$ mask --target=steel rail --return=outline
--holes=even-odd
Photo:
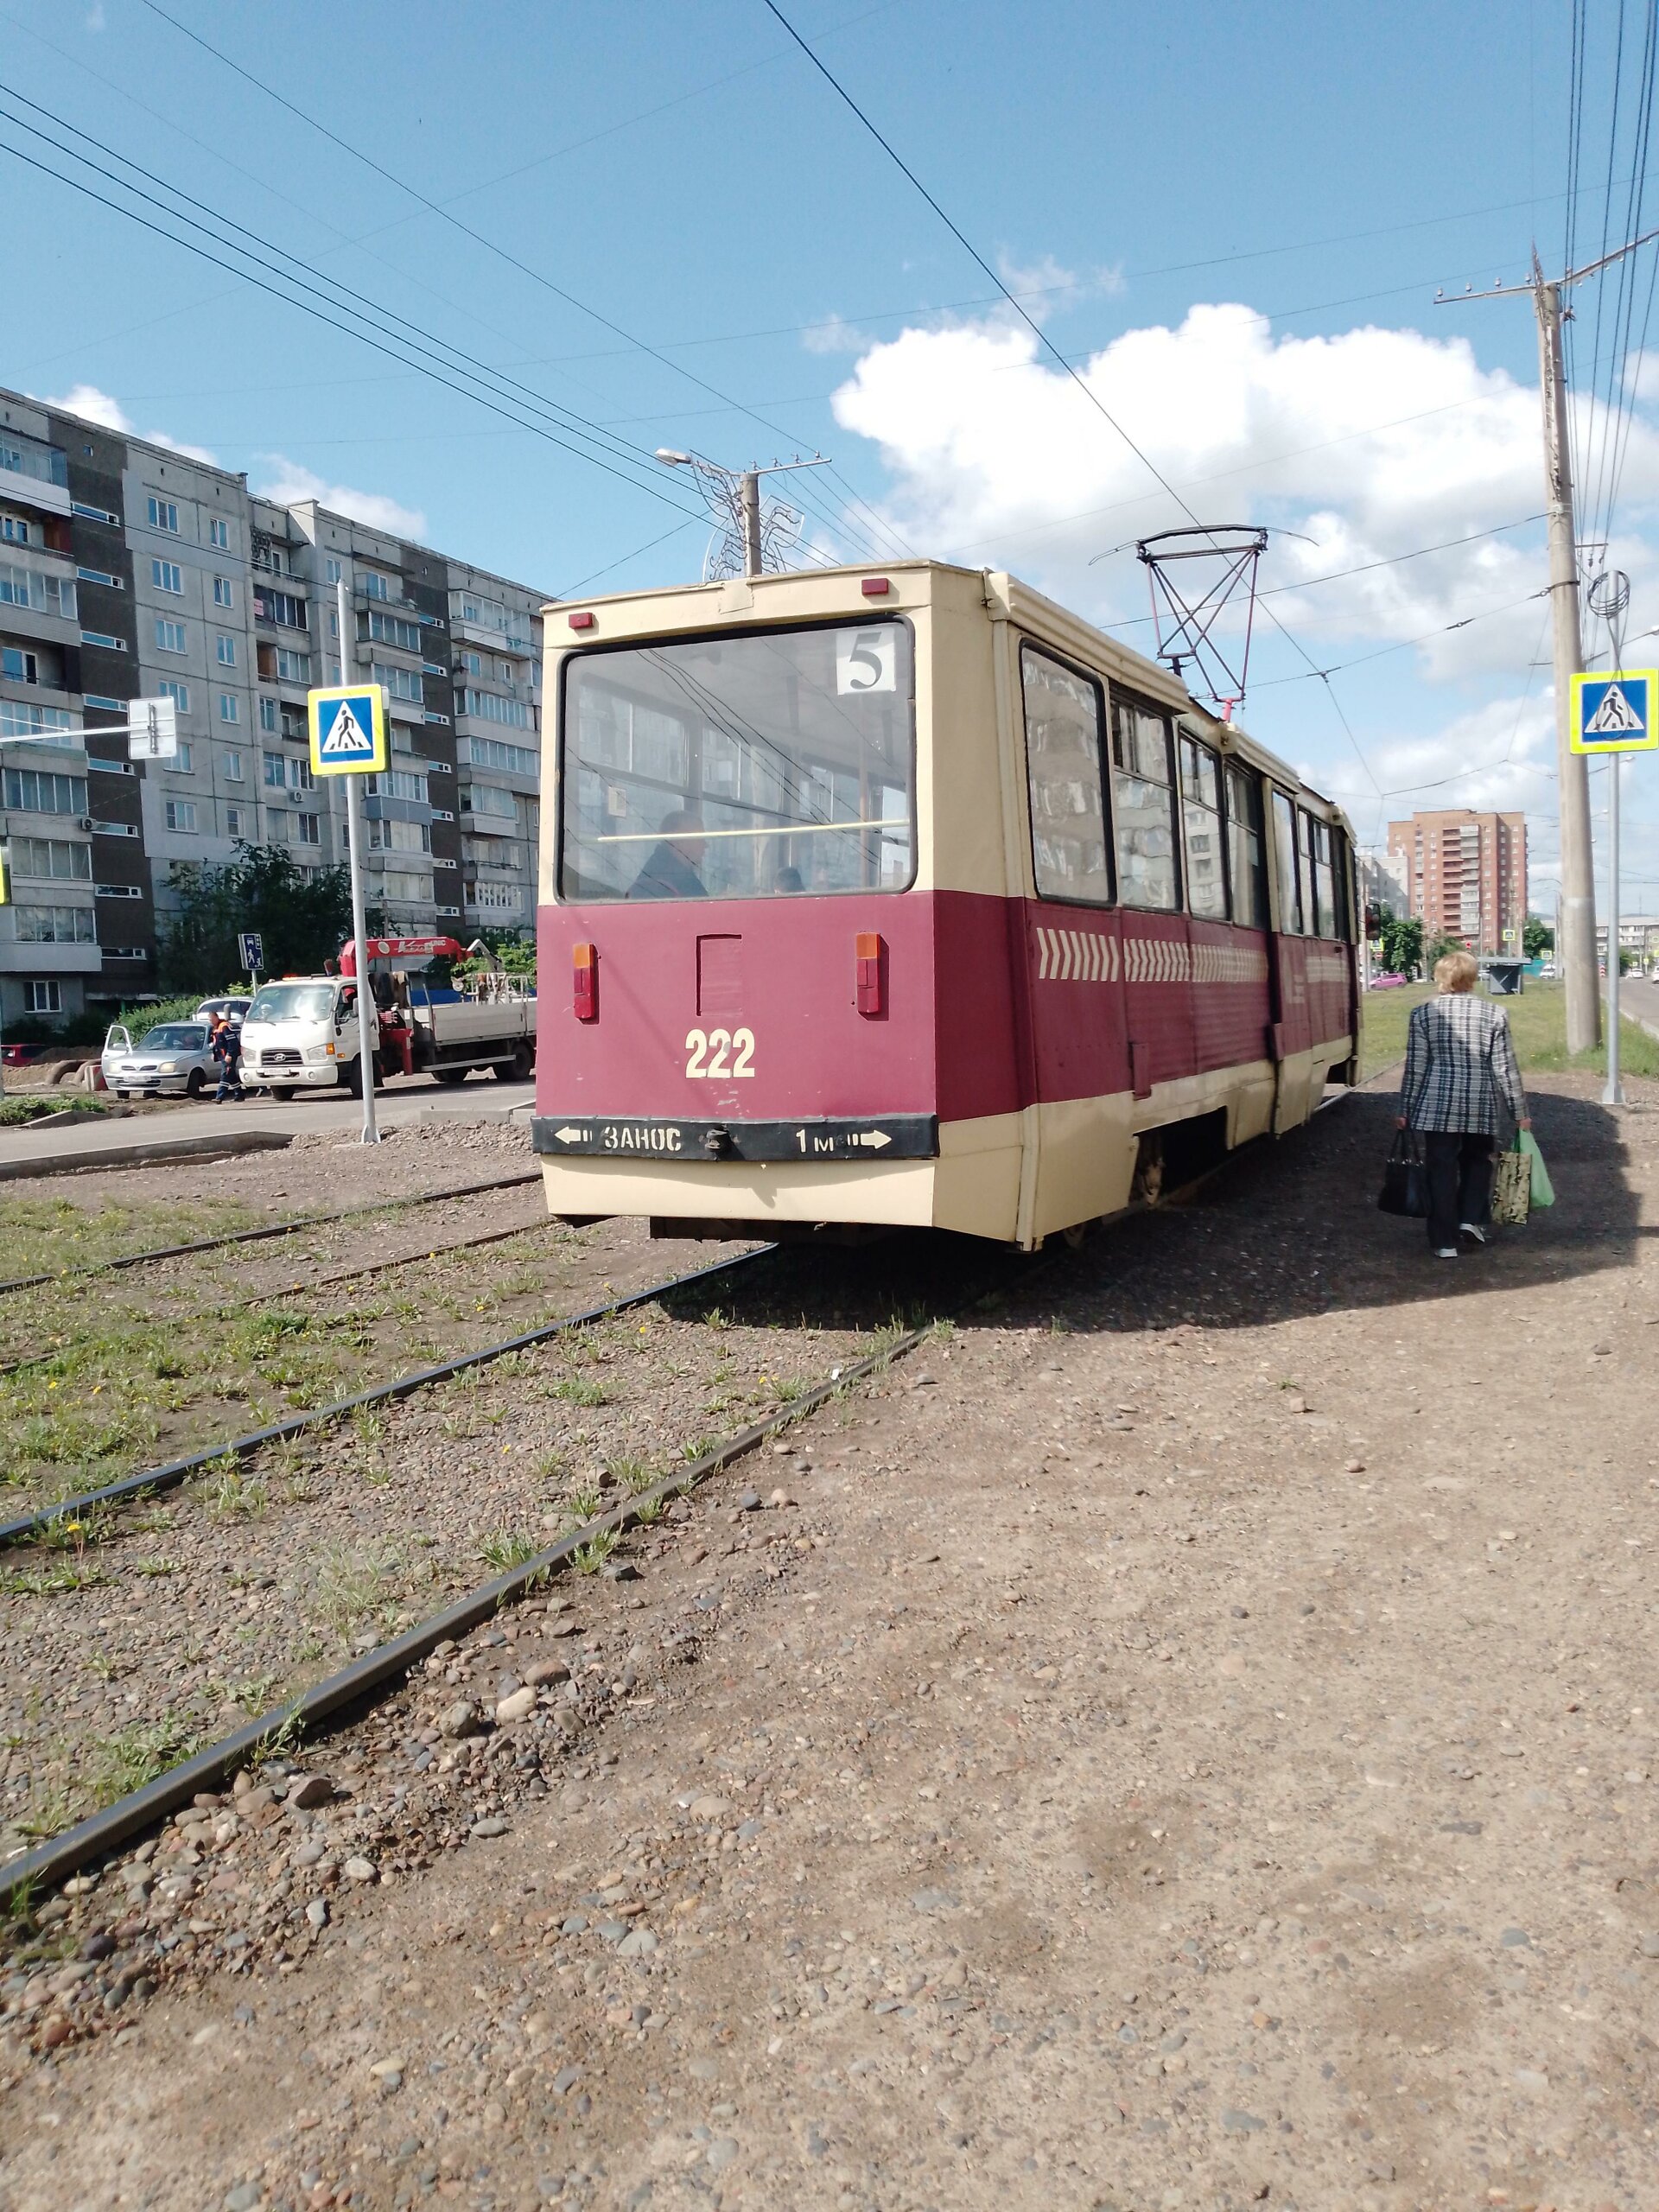
[[[466,1371],[750,1264],[777,1250],[775,1244],[765,1244],[486,1346],[231,1440],[227,1440],[81,1496],[60,1500],[37,1512],[0,1525],[0,1547],[15,1546],[39,1537],[65,1518],[175,1488],[206,1465],[228,1459],[243,1459],[271,1444],[335,1421],[361,1408],[398,1401]]]
[[[538,1586],[595,1538],[641,1522],[641,1510],[684,1494],[815,1412],[829,1400],[917,1348],[934,1332],[931,1319],[815,1387],[769,1420],[747,1427],[684,1468],[596,1517],[506,1573],[474,1588],[444,1609],[173,1768],[159,1777],[0,1869],[0,1908],[37,1885],[54,1886],[111,1855],[129,1840],[178,1811],[267,1745],[302,1734],[403,1684],[411,1667],[447,1638],[457,1638]],[[582,1319],[592,1319],[739,1264],[730,1260]]]
[[[330,1214],[298,1217],[276,1224],[112,1258],[61,1271],[45,1271],[0,1282],[0,1294],[42,1285],[71,1281],[161,1260],[187,1256],[229,1245],[274,1239],[307,1230],[357,1219],[406,1206],[410,1207],[524,1185],[542,1179],[539,1168],[469,1185],[383,1201]]]

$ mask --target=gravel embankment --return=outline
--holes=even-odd
[[[1390,1108],[1364,1096],[1231,1171],[1201,1205],[1127,1224],[810,1426],[791,1454],[748,1467],[637,1550],[638,1583],[561,1586],[300,1763],[309,1788],[276,1770],[46,1915],[52,1943],[0,1986],[9,2012],[8,2212],[80,2203],[251,2208],[795,2208],[1300,2206],[1382,2212],[1478,2204],[1642,2212],[1659,2197],[1659,2073],[1649,2018],[1659,1958],[1654,1666],[1643,1563],[1656,1481],[1648,1415],[1659,1357],[1646,1259],[1659,1196],[1659,1086],[1615,1122],[1582,1077],[1535,1083],[1537,1127],[1561,1198],[1553,1214],[1450,1266],[1373,1205]]]

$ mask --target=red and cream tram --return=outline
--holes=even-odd
[[[538,977],[540,1037],[535,1137],[551,1211],[563,1217],[641,1216],[673,1235],[858,1224],[931,1225],[1024,1246],[1115,1211],[1169,1173],[1308,1117],[1329,1082],[1356,1079],[1358,1014],[1352,855],[1344,817],[1246,734],[1202,710],[1168,673],[1007,576],[923,561],[646,593],[549,607]]]

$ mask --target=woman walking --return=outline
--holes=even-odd
[[[1524,1131],[1531,1126],[1507,1019],[1501,1008],[1471,995],[1479,969],[1471,955],[1460,950],[1443,957],[1433,969],[1438,995],[1414,1008],[1410,1017],[1398,1126],[1422,1133],[1429,1192],[1428,1242],[1435,1258],[1456,1259],[1459,1233],[1484,1244],[1490,1215],[1494,1143],[1502,1119],[1511,1119]]]

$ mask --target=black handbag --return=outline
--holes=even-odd
[[[1377,1203],[1380,1211],[1408,1217],[1426,1218],[1429,1211],[1428,1184],[1424,1145],[1420,1133],[1408,1129],[1397,1130],[1392,1150],[1385,1166],[1382,1186]]]

